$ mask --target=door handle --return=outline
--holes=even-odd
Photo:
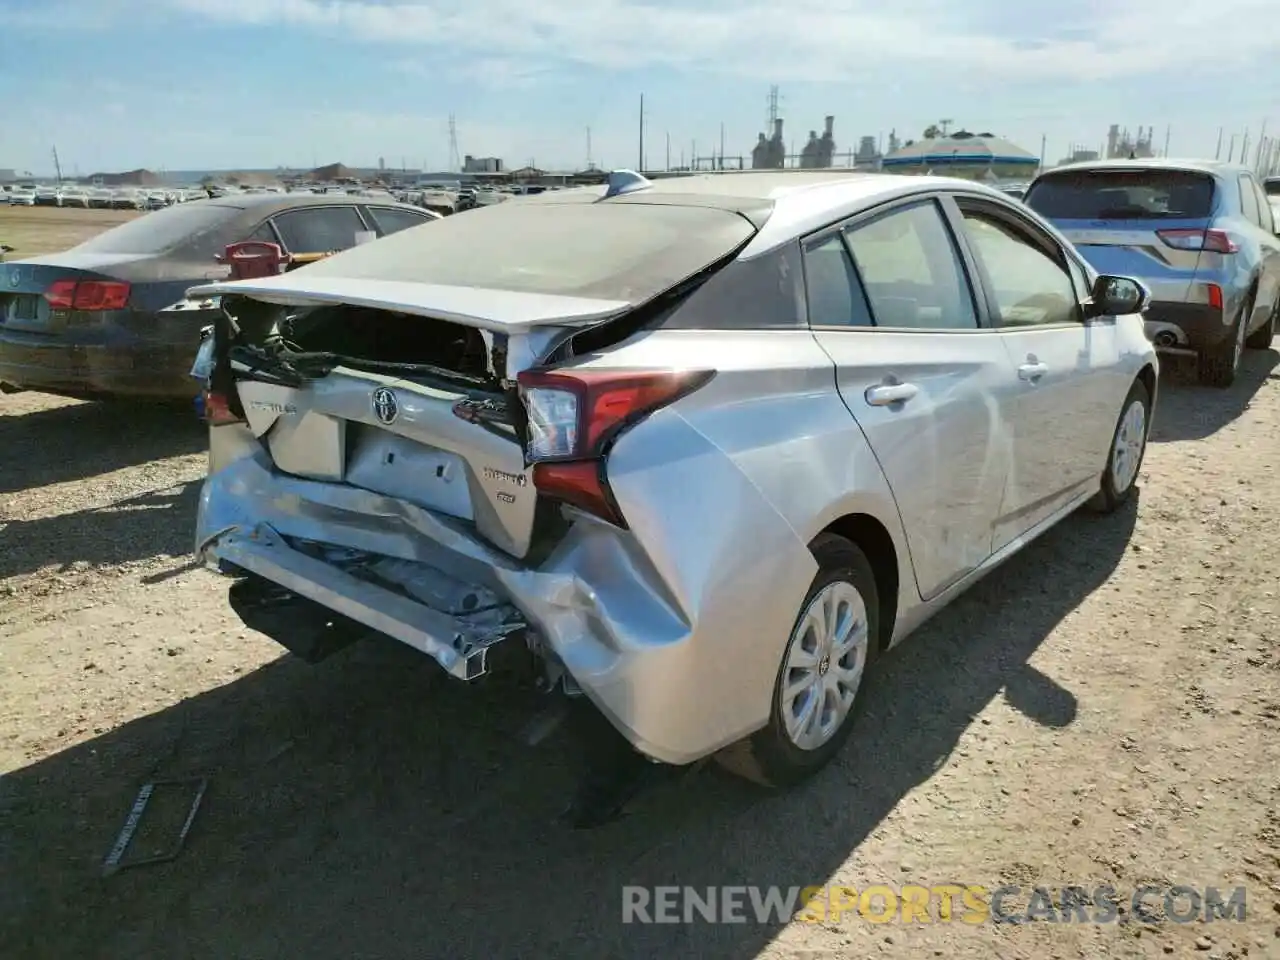
[[[1030,381],[1035,381],[1048,372],[1048,365],[1041,362],[1028,363],[1018,367],[1018,375],[1020,379]]]
[[[873,406],[886,406],[910,400],[918,393],[918,386],[908,383],[897,383],[870,387],[865,392],[864,396],[867,403]]]

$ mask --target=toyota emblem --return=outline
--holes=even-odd
[[[372,405],[375,416],[382,424],[389,425],[397,419],[399,411],[397,398],[392,390],[384,387],[375,390],[372,395]]]

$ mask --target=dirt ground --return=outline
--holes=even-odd
[[[1075,516],[993,574],[879,664],[864,720],[837,765],[790,795],[768,795],[707,768],[646,796],[620,824],[576,834],[553,823],[573,781],[559,738],[531,748],[520,742],[532,696],[500,685],[465,688],[395,644],[356,646],[312,668],[292,660],[229,613],[223,581],[188,564],[205,437],[189,414],[62,401],[30,393],[0,399],[0,957],[396,958],[463,957],[920,957],[999,958],[1280,957],[1280,545],[1280,354],[1249,352],[1241,381],[1228,392],[1203,389],[1166,374],[1138,503],[1116,517]],[[938,885],[1115,886],[1123,903],[1142,885],[1247,888],[1247,920],[1181,924],[874,924],[855,916],[825,923],[622,925],[622,885]],[[210,778],[187,848],[174,862],[102,876],[101,868],[142,782],[186,775]],[[166,840],[149,825],[173,827],[183,798],[159,793],[135,842],[145,851]]]
[[[0,242],[15,248],[9,259],[19,259],[64,250],[88,239],[100,232],[142,215],[136,211],[48,207],[34,207],[2,205],[0,209]]]

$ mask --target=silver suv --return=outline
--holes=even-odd
[[[961,180],[838,173],[740,173],[651,181],[618,171],[606,187],[521,198],[390,236],[278,277],[199,287],[191,295],[224,297],[208,383],[212,465],[200,501],[197,555],[234,579],[230,600],[247,624],[312,660],[372,629],[424,652],[460,681],[481,677],[507,654],[534,665],[543,686],[601,721],[640,770],[712,757],[765,784],[791,784],[823,767],[845,739],[867,664],[1007,557],[1085,503],[1114,511],[1134,490],[1157,393],[1157,358],[1142,329],[1147,290],[1130,278],[1097,276],[1053,228],[999,191]],[[615,810],[631,780],[610,791],[587,779],[582,809]]]
[[[1035,211],[1054,222],[1098,271],[1141,277],[1154,297],[1147,318],[1147,332],[1162,351],[1195,355],[1201,381],[1210,386],[1228,387],[1235,381],[1244,347],[1269,348],[1280,318],[1280,240],[1269,200],[1251,170],[1219,162],[1154,159],[1105,161],[1070,165],[1043,173],[1030,185],[1024,201]]]

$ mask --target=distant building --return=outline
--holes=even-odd
[[[138,169],[121,173],[96,173],[85,179],[97,184],[108,187],[121,187],[125,186],[140,187],[153,187],[162,185],[164,181],[160,176],[153,172],[145,169]]]
[[[1014,178],[1031,178],[1040,168],[1040,158],[1004,139],[989,133],[975,134],[962,130],[950,135],[910,142],[885,156],[881,163],[886,172],[923,174],[934,173],[971,179]]]
[[[1152,147],[1154,130],[1150,126],[1145,130],[1139,126],[1136,137],[1131,137],[1127,127],[1122,131],[1118,124],[1112,124],[1109,128],[1107,142],[1107,159],[1146,159],[1156,156]]]
[[[500,158],[490,157],[474,157],[467,154],[464,158],[463,172],[472,173],[503,173],[503,162]]]
[[[752,169],[780,169],[784,167],[786,158],[786,150],[783,138],[783,119],[776,119],[772,135],[767,138],[764,133],[760,133],[758,142],[752,152]]]
[[[15,169],[0,168],[0,183],[8,183],[17,180],[17,173]]]
[[[1059,161],[1059,165],[1065,165],[1077,163],[1093,162],[1100,159],[1100,154],[1098,150],[1086,149],[1073,146],[1068,156]]]
[[[862,136],[859,140],[858,147],[854,155],[854,163],[859,166],[878,166],[881,158],[875,136]]]

